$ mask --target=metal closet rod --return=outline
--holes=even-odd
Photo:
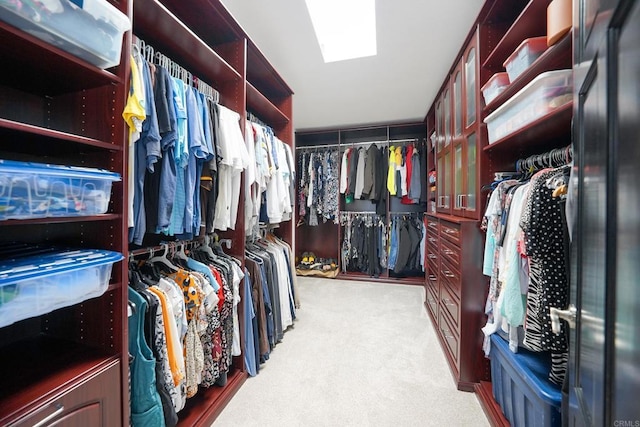
[[[378,144],[388,144],[390,145],[398,143],[416,142],[419,141],[419,138],[412,138],[408,139],[391,140],[373,141],[360,142],[346,143],[337,143],[331,144],[313,145],[296,147],[296,150],[306,150],[323,148],[340,147],[345,147],[365,145]]]

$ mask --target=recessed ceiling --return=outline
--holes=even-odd
[[[423,120],[427,111],[452,64],[483,4],[483,0],[376,0],[377,38],[377,55],[344,61],[325,63],[304,1],[276,0],[221,0],[295,93],[293,119],[296,130],[303,130]]]

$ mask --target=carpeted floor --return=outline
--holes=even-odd
[[[488,422],[474,394],[457,391],[448,367],[423,304],[423,287],[310,278],[298,278],[301,306],[294,328],[289,330],[255,378],[249,378],[215,422],[213,426],[395,426],[487,426]]]

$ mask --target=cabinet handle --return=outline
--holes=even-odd
[[[429,242],[436,244],[437,242],[438,241],[434,238],[429,238],[429,240],[428,238]]]
[[[443,252],[447,255],[453,255],[454,253],[455,252],[449,249],[444,249]]]
[[[43,419],[39,422],[33,425],[33,427],[43,427],[56,417],[64,412],[65,408],[62,404],[59,403],[55,405],[57,409],[52,413]]]
[[[451,299],[447,298],[443,298],[442,300],[445,305],[448,306],[454,306],[456,305]]]
[[[443,270],[443,274],[447,277],[450,278],[452,278],[456,276],[448,270]]]
[[[467,196],[466,194],[461,194],[460,197],[460,205],[461,209],[465,210],[467,208],[464,202],[464,201]]]
[[[452,333],[448,330],[446,330],[442,328],[440,328],[441,331],[443,335],[446,339],[454,339],[454,337],[453,335],[449,335]]]
[[[431,253],[427,256],[431,259],[435,259],[438,257],[434,254]]]

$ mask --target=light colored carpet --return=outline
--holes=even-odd
[[[487,426],[488,422],[474,394],[457,391],[443,353],[424,307],[424,289],[420,287],[367,282],[358,282],[311,278],[299,278],[301,305],[294,328],[289,330],[255,378],[249,378],[215,422],[213,426],[396,426]]]

